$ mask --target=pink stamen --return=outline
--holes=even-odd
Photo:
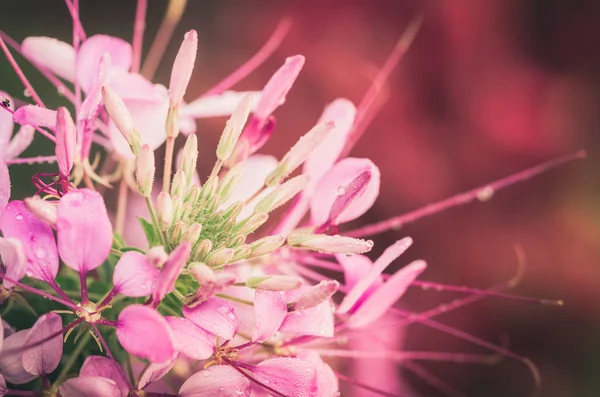
[[[24,164],[47,163],[51,163],[56,162],[56,156],[36,156],[38,157],[26,158],[19,158],[8,160],[4,162],[9,165],[14,164]]]
[[[111,359],[117,363],[119,362],[114,358],[114,357],[109,348],[107,344],[99,330],[96,324],[92,323],[90,323],[96,333],[97,336],[105,350],[110,359]],[[133,394],[133,395],[137,395],[134,388],[128,380],[129,379],[125,373],[121,365],[116,365],[119,370],[120,374],[127,382],[130,390]]]
[[[28,285],[12,279],[5,276],[4,274],[0,273],[0,278],[5,279],[11,282],[27,291],[38,295],[50,300],[52,300],[61,304],[68,307],[73,310],[77,310],[79,309],[76,305],[72,303],[68,297],[66,301],[60,298],[45,292],[32,287]]]
[[[145,28],[145,19],[147,7],[147,0],[138,0],[137,4],[134,27],[134,32],[132,41],[133,53],[133,57],[131,71],[133,73],[139,73],[141,62],[143,40],[143,36]]]
[[[331,349],[310,349],[322,355],[335,357],[356,358],[371,358],[391,360],[399,362],[409,360],[432,361],[449,361],[459,363],[468,363],[491,364],[497,362],[497,356],[483,355],[479,354],[457,353],[418,351],[391,351],[387,350],[381,351],[370,351]]]
[[[74,93],[69,90],[55,75],[45,68],[34,62],[30,61],[31,64],[47,79],[56,87],[60,95],[62,95],[68,100],[73,103],[75,103],[75,97]],[[4,32],[0,30],[0,37],[15,51],[24,57],[21,47],[18,43]]]
[[[491,192],[492,194],[499,190],[541,174],[549,170],[574,160],[582,159],[586,157],[586,152],[582,150],[577,152],[556,158],[520,172],[493,182],[454,196],[425,206],[414,211],[351,231],[343,233],[350,237],[361,237],[368,236],[399,228],[404,225],[427,216],[435,214],[450,208],[466,204],[480,198],[483,193]]]
[[[86,40],[86,35],[79,18],[79,11],[78,0],[75,0],[76,4],[74,4],[69,0],[65,0],[68,9],[72,19],[74,23],[74,28],[77,32],[80,39],[82,40]]]
[[[253,371],[253,366],[244,363],[238,362],[235,363],[225,357],[220,358],[245,377],[252,382],[269,391],[277,396],[284,397],[288,397],[267,385],[259,381],[253,377],[244,372],[241,368],[247,369],[249,371]]]
[[[40,106],[45,107],[44,103],[42,101],[18,65],[6,45],[2,37],[0,35],[0,46],[5,54],[9,62],[13,68],[17,75],[28,91],[32,96],[36,103]]]
[[[402,366],[409,371],[420,378],[433,388],[451,397],[466,397],[465,394],[455,389],[447,383],[438,377],[433,374],[422,366],[416,363],[410,361],[402,362]]]
[[[73,10],[71,13],[73,21],[73,30],[72,35],[73,39],[73,46],[75,53],[75,61],[77,64],[77,59],[79,51],[80,39],[79,31],[78,26],[80,26],[79,13],[79,0],[73,0]],[[74,80],[75,90],[75,114],[78,114],[82,103],[81,96],[81,87],[79,83],[79,80],[76,75]]]
[[[216,85],[203,94],[201,97],[205,97],[213,95],[217,95],[222,93],[246,77],[260,66],[269,57],[270,57],[279,46],[289,31],[291,26],[291,20],[286,18],[279,22],[276,28],[267,41],[253,56],[240,67]]]

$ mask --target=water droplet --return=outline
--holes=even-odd
[[[46,257],[47,253],[47,251],[45,248],[41,247],[40,246],[37,250],[36,248],[35,254],[38,259],[42,259]]]
[[[368,240],[367,239],[366,244],[369,248],[372,248],[374,246],[374,242],[372,240]]]
[[[21,214],[17,214],[15,218],[17,218],[15,219],[19,221],[23,220],[23,216]]]
[[[210,370],[207,369],[207,370],[202,371],[203,375],[203,376],[208,377],[210,376]]]
[[[343,195],[346,193],[346,188],[344,186],[340,186],[339,188],[338,186],[337,192],[338,196],[342,196]]]
[[[231,320],[235,320],[235,315],[233,313],[229,313],[228,316],[229,319]]]
[[[26,88],[23,93],[25,97],[31,97],[32,95],[31,91],[30,90]]]
[[[241,394],[242,396],[244,392],[242,390],[238,389],[236,390],[236,394],[241,396]]]

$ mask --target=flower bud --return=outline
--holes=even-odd
[[[178,221],[174,223],[174,224],[170,234],[170,241],[173,245],[177,245],[182,239],[182,237],[186,231],[186,227],[185,223],[181,221]]]
[[[171,187],[171,196],[175,197],[176,196],[180,197],[184,197],[187,190],[187,180],[186,175],[184,171],[180,169],[174,175]]]
[[[219,185],[218,193],[222,201],[225,202],[230,198],[232,194],[235,190],[239,183],[242,177],[243,167],[243,163],[238,163],[230,169],[224,176],[222,181]]]
[[[313,250],[326,253],[338,253],[349,254],[364,253],[370,251],[373,246],[373,242],[370,240],[357,239],[349,237],[337,235],[330,236],[323,234],[298,234],[292,233],[288,238],[288,244],[292,246]]]
[[[291,311],[298,311],[308,309],[314,307],[327,300],[337,291],[340,285],[336,280],[324,280],[318,284],[310,287],[297,299],[295,301],[288,304],[288,309]]]
[[[200,194],[199,200],[207,200],[213,197],[217,190],[219,185],[219,180],[218,176],[214,176],[214,177],[209,178],[206,182],[202,187]]]
[[[240,102],[232,113],[230,118],[227,122],[224,130],[221,136],[217,149],[217,157],[222,161],[226,161],[231,155],[242,132],[243,127],[246,123],[252,104],[252,95],[248,93]]]
[[[278,235],[264,237],[255,241],[251,245],[251,253],[249,258],[257,257],[271,252],[280,247],[285,241],[285,237]]]
[[[172,222],[175,221],[183,219],[183,211],[185,210],[181,197],[177,196],[173,196],[172,198],[173,214]]]
[[[184,172],[186,176],[186,185],[188,188],[191,184],[193,176],[196,171],[196,167],[198,154],[198,147],[197,138],[195,134],[190,134],[187,139],[184,147],[182,151],[182,157],[181,168]]]
[[[170,106],[178,106],[184,95],[190,80],[196,58],[198,43],[198,36],[196,30],[189,30],[184,36],[184,38],[174,62],[172,70],[169,88]]]
[[[243,209],[244,207],[244,203],[240,201],[238,201],[229,206],[228,208],[224,210],[222,217],[225,218],[237,219],[237,218]]]
[[[194,243],[199,239],[202,229],[202,225],[198,223],[193,223],[182,236],[182,239]]]
[[[243,259],[246,259],[248,255],[249,255],[251,251],[251,247],[248,245],[244,244],[239,246],[234,249],[234,254],[230,262],[230,263],[234,263]]]
[[[196,260],[201,261],[203,261],[205,257],[209,254],[213,247],[213,245],[212,241],[208,239],[203,239],[200,243],[196,248],[195,256]]]
[[[255,206],[254,211],[255,213],[262,212],[270,212],[284,204],[290,200],[306,187],[310,179],[309,175],[302,174],[287,181],[278,187],[264,198]]]
[[[75,125],[68,110],[64,107],[59,107],[56,116],[56,144],[55,151],[60,174],[64,176],[68,176],[73,166],[76,147],[76,132]]]
[[[43,221],[52,227],[56,227],[57,221],[57,206],[45,200],[38,196],[32,196],[34,197],[25,198],[24,203],[28,210],[32,213],[39,219]]]
[[[141,148],[136,160],[136,180],[139,193],[145,197],[150,197],[152,190],[155,171],[155,162],[154,153],[148,145],[143,145]]]
[[[137,155],[141,142],[141,138],[139,134],[134,128],[132,119],[130,113],[122,99],[108,86],[104,86],[102,89],[102,96],[105,107],[111,119],[117,128],[128,142],[132,149],[133,153]]]
[[[234,253],[233,249],[229,248],[221,248],[209,254],[206,258],[206,262],[209,266],[214,267],[218,267],[227,264],[233,257]]]
[[[305,161],[310,154],[323,140],[326,136],[328,132],[334,128],[333,122],[319,123],[307,133],[299,139],[297,143],[287,152],[279,163],[276,169],[271,172],[267,177],[265,183],[266,186],[273,186],[278,184],[295,170],[299,166]]]
[[[157,246],[149,249],[146,254],[149,262],[154,266],[160,269],[168,259],[168,255],[165,250],[163,246]]]
[[[163,192],[160,192],[157,198],[157,214],[163,230],[167,229],[171,224],[173,220],[174,211],[173,206],[173,202],[170,195]]]
[[[190,188],[187,193],[185,200],[186,203],[196,204],[198,201],[200,196],[201,190],[200,186],[193,184]]]
[[[288,57],[285,62],[275,73],[267,83],[262,91],[261,97],[256,107],[255,113],[256,117],[262,120],[266,119],[276,108],[285,102],[285,98],[297,77],[304,64],[305,58],[299,54],[295,56]]]
[[[261,226],[267,221],[269,217],[267,213],[261,212],[263,213],[255,213],[249,217],[236,224],[235,228],[238,232],[242,234],[247,235],[253,232]]]
[[[300,278],[295,276],[275,275],[270,276],[251,277],[246,281],[245,285],[250,288],[257,289],[273,291],[284,291],[293,290],[299,288],[303,284],[303,280]]]

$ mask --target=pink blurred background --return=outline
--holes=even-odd
[[[600,2],[592,0],[572,2],[532,0],[440,1],[190,1],[154,80],[167,84],[171,65],[184,31],[198,29],[200,40],[198,60],[187,98],[195,98],[245,61],[265,42],[279,20],[285,16],[293,18],[293,29],[273,56],[235,89],[260,89],[286,56],[303,53],[308,60],[285,105],[277,111],[278,129],[263,151],[279,155],[315,123],[325,105],[340,96],[358,103],[410,20],[420,12],[425,20],[411,49],[389,81],[387,101],[351,155],[371,158],[382,170],[382,192],[376,204],[360,223],[372,222],[400,214],[578,149],[588,150],[588,157],[497,193],[491,201],[452,209],[375,238],[374,257],[396,239],[409,234],[416,243],[396,265],[401,266],[416,258],[423,258],[430,264],[423,280],[485,288],[510,280],[517,268],[514,246],[521,245],[527,257],[527,272],[522,283],[512,292],[527,296],[565,300],[564,308],[492,298],[438,318],[442,321],[494,343],[507,340],[515,353],[531,358],[541,370],[544,396],[600,396],[600,263],[600,181],[598,177],[600,62]],[[531,392],[531,377],[523,365],[506,358],[494,366],[425,362],[426,368],[469,396],[521,396]],[[70,41],[70,21],[63,1],[4,2],[0,28],[20,40],[29,35],[47,35]],[[130,40],[136,1],[81,2],[81,18],[88,34],[109,33]],[[413,349],[471,352],[486,352],[421,325],[407,331],[406,348]],[[213,153],[224,119],[214,119],[200,123],[199,137],[204,170],[214,162]],[[461,295],[412,289],[400,305],[419,312]],[[145,50],[155,34],[167,2],[152,0],[149,6]],[[417,395],[430,396],[444,395],[398,366],[398,376],[406,377]],[[22,89],[3,58],[0,62],[2,90],[18,92]],[[342,395],[363,396],[367,393],[344,388]],[[45,82],[30,71],[33,81]]]

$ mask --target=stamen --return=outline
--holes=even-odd
[[[253,377],[244,372],[241,368],[245,368],[251,371],[251,366],[244,365],[243,363],[235,363],[222,355],[221,359],[249,380],[254,383],[267,390],[277,396],[284,397],[288,397],[267,385],[259,381]]]
[[[53,163],[57,161],[57,160],[56,156],[36,156],[38,157],[24,158],[20,158],[10,159],[3,162],[6,162],[4,163],[9,165],[14,164],[24,164],[49,163]]]
[[[419,364],[410,361],[402,362],[402,366],[409,371],[420,378],[432,387],[447,395],[451,397],[467,397],[465,394],[455,389],[447,383],[440,378],[436,376],[425,368]]]
[[[200,98],[220,94],[233,86],[246,77],[260,66],[267,58],[271,56],[280,45],[283,40],[288,33],[291,27],[291,21],[289,18],[285,18],[279,22],[276,28],[265,44],[259,50],[256,54],[245,63],[216,85],[203,94]]]
[[[71,2],[71,0],[65,0],[65,2],[70,13],[74,24],[74,28],[77,32],[81,40],[86,40],[86,35],[79,18],[78,11],[78,0],[74,0],[76,1],[76,5]]]
[[[28,285],[12,279],[5,276],[4,274],[0,273],[0,279],[5,279],[13,283],[23,289],[34,294],[41,296],[47,299],[52,300],[70,308],[73,310],[78,310],[79,308],[69,300],[64,300],[58,297],[52,295],[43,291],[41,291]]]
[[[368,358],[385,359],[400,362],[407,360],[440,361],[449,361],[457,363],[467,363],[494,364],[498,361],[499,355],[488,355],[461,353],[431,352],[427,351],[390,351],[386,350],[380,351],[370,351],[331,349],[314,349],[310,349],[324,356],[352,358]]]
[[[133,56],[131,70],[132,73],[139,73],[141,62],[142,51],[144,30],[145,30],[145,19],[147,7],[147,0],[138,0],[137,5],[134,26],[134,30],[132,42],[133,52]]]
[[[562,156],[493,182],[443,200],[430,204],[408,213],[357,229],[344,233],[346,235],[352,237],[361,237],[368,236],[384,232],[393,229],[397,229],[406,224],[425,217],[431,215],[435,214],[450,208],[466,204],[480,198],[483,190],[488,196],[490,191],[497,191],[512,185],[516,183],[525,181],[533,177],[541,174],[549,170],[569,162],[585,158],[587,153],[583,150],[574,153]]]
[[[38,105],[38,106],[45,107],[44,103],[42,101],[16,62],[14,58],[7,47],[2,37],[0,35],[0,46],[5,54],[9,62],[13,68],[19,78]]]

